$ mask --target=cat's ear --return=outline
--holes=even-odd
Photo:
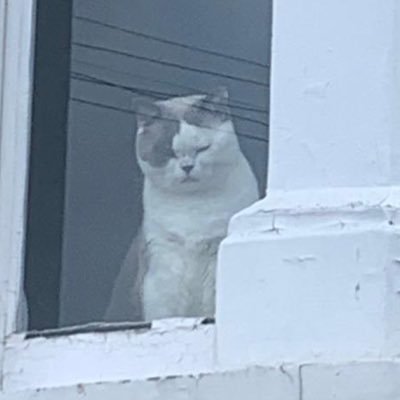
[[[218,116],[222,120],[229,119],[230,114],[229,107],[229,101],[228,88],[221,86],[219,86],[207,94],[205,98],[202,101],[202,105],[204,109]]]
[[[212,90],[207,96],[210,100],[216,104],[228,104],[228,100],[229,96],[227,87],[223,86],[218,86]]]
[[[161,114],[160,107],[154,102],[148,99],[136,99],[134,102],[134,108],[136,116],[137,122],[138,127],[142,127],[148,125],[154,121],[154,119],[159,118]]]

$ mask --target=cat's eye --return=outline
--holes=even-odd
[[[206,151],[212,146],[210,145],[205,145],[207,146],[203,146],[197,149],[196,151],[197,153],[201,153]]]

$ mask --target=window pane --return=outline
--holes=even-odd
[[[213,297],[212,271],[206,285],[197,285],[200,276],[190,278],[190,271],[213,270],[217,247],[225,232],[228,216],[249,204],[265,191],[267,152],[271,4],[266,0],[189,2],[185,0],[164,1],[160,0],[73,1],[72,20],[68,11],[52,10],[63,23],[50,23],[48,8],[40,13],[40,3],[52,8],[53,2],[41,0],[39,4],[35,78],[34,115],[25,285],[28,299],[31,329],[74,325],[97,321],[143,320],[149,317],[207,315],[214,311],[208,300]],[[152,189],[143,200],[144,181]],[[142,297],[146,298],[148,313],[144,313]],[[45,31],[52,38],[39,40]],[[72,35],[68,36],[68,24],[72,25]],[[237,182],[233,193],[230,180]],[[160,269],[166,273],[165,279],[160,277]],[[246,170],[247,159],[252,171]],[[143,228],[143,219],[150,222]]]

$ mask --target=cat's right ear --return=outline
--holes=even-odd
[[[147,99],[138,99],[134,101],[134,108],[136,116],[138,128],[151,124],[155,119],[160,117],[161,113],[159,106],[152,101]]]

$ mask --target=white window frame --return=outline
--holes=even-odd
[[[153,322],[150,329],[127,329],[114,332],[96,332],[55,337],[41,337],[26,339],[24,334],[15,334],[16,320],[23,271],[25,226],[25,211],[27,192],[30,126],[30,109],[32,89],[35,0],[0,0],[0,88],[1,94],[0,137],[0,327],[5,327],[0,332],[0,346],[1,390],[8,393],[17,391],[66,386],[81,383],[108,382],[211,372],[216,369],[215,356],[215,325],[205,323],[200,319],[173,319]]]
[[[29,129],[28,124],[30,113],[29,106],[31,79],[31,44],[33,36],[32,26],[33,16],[33,8],[31,0],[10,2],[0,1],[1,30],[0,35],[1,67],[0,86],[1,91],[0,138],[0,271],[1,286],[0,311],[1,317],[0,324],[3,328],[1,335],[2,344],[6,336],[14,330],[19,293],[18,287],[21,280],[22,266],[25,196],[28,159],[28,137]],[[0,352],[4,361],[4,349],[0,348]]]

